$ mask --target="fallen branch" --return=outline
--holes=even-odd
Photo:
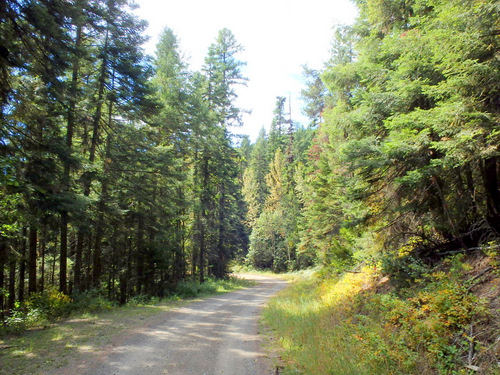
[[[486,274],[493,270],[493,267],[489,266],[488,267],[475,276],[469,280],[468,281],[468,282],[473,283],[480,278]],[[476,284],[472,284],[474,285],[470,285],[467,290],[470,292],[471,290]]]

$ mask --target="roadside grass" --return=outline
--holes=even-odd
[[[293,271],[282,273],[276,273],[270,270],[257,269],[247,265],[240,265],[238,264],[231,267],[232,271],[236,274],[252,274],[278,278],[283,279],[290,281],[294,281],[310,277],[320,270],[320,267],[304,269],[303,270]]]
[[[449,375],[476,374],[475,365],[481,365],[481,373],[498,374],[498,366],[487,358],[490,344],[470,336],[472,327],[476,330],[488,330],[487,339],[498,337],[498,327],[485,326],[491,317],[487,310],[485,302],[470,292],[468,266],[459,258],[444,263],[441,269],[431,272],[411,287],[397,291],[389,285],[388,278],[378,274],[374,268],[365,267],[358,273],[346,273],[340,276],[326,277],[318,273],[300,279],[271,299],[264,311],[262,320],[270,336],[271,351],[279,354],[283,368],[281,374],[334,375],[444,374]]]
[[[142,298],[136,298],[126,305],[119,307],[110,307],[100,311],[86,312],[73,312],[68,319],[60,320],[49,325],[45,322],[23,332],[0,335],[0,375],[36,375],[55,373],[65,367],[75,363],[89,362],[98,357],[101,352],[112,345],[115,340],[134,328],[146,325],[153,320],[160,314],[194,300],[251,286],[252,282],[234,277],[225,280],[216,280],[210,279],[205,283],[201,285],[195,282],[185,282],[181,284],[175,294],[162,300]]]
[[[274,337],[274,344],[278,346],[285,367],[283,373],[288,375],[295,374],[341,374],[350,375],[373,374],[372,369],[366,367],[357,360],[355,348],[350,337],[345,337],[345,332],[339,327],[338,322],[349,315],[352,299],[369,277],[363,274],[356,274],[346,280],[335,279],[326,282],[315,276],[311,275],[298,280],[290,287],[286,289],[268,303],[263,315],[264,322],[271,327]],[[336,309],[336,314],[330,310]]]

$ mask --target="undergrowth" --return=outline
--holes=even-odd
[[[117,302],[107,299],[104,291],[97,289],[90,290],[83,293],[75,294],[72,298],[54,289],[50,288],[41,293],[32,294],[25,302],[16,303],[15,307],[7,316],[0,326],[0,335],[15,333],[18,334],[34,328],[47,328],[53,323],[68,317],[111,310],[120,308]],[[139,295],[131,297],[126,303],[127,307],[153,305],[174,300],[183,300],[206,296],[213,294],[226,292],[248,286],[252,282],[234,277],[220,280],[209,278],[203,283],[193,280],[185,280],[167,292],[168,297],[161,299],[155,296]]]
[[[404,287],[396,288],[390,285],[390,278],[381,276],[375,267],[365,267],[358,273],[346,273],[340,276],[328,277],[319,274],[302,279],[270,301],[264,312],[264,322],[271,328],[285,367],[284,374],[331,375],[422,374],[498,374],[496,361],[486,361],[488,344],[479,340],[477,331],[489,329],[494,343],[498,333],[495,327],[487,324],[492,318],[488,302],[477,297],[471,290],[473,278],[467,276],[470,266],[461,255],[445,260],[439,267],[422,274],[420,279]]]

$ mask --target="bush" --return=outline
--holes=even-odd
[[[197,281],[193,280],[186,280],[179,283],[175,289],[174,294],[181,298],[193,298],[203,294],[214,293],[216,292],[216,288],[209,278],[205,283],[201,284]]]
[[[209,278],[202,284],[195,280],[186,280],[179,283],[174,290],[173,294],[180,298],[193,298],[209,294],[214,294],[220,292],[225,292],[229,291],[250,285],[251,283],[245,280],[239,279],[235,277],[229,277],[225,279],[217,279]]]
[[[416,254],[413,254],[417,251],[409,247],[404,247],[395,253],[392,252],[384,254],[381,258],[381,264],[382,272],[390,276],[391,283],[395,286],[401,288],[408,287],[431,271],[431,267],[427,264]]]
[[[469,337],[470,327],[488,320],[487,306],[469,290],[465,275],[469,266],[462,257],[458,256],[445,261],[432,273],[419,273],[423,278],[409,288],[396,290],[380,283],[380,275],[365,267],[358,273],[348,273],[336,278],[315,278],[303,280],[286,290],[270,301],[264,312],[265,320],[272,328],[282,350],[281,354],[290,367],[295,367],[305,374],[357,374],[466,374],[468,369],[464,370],[471,346],[478,344],[474,337]]]
[[[127,302],[128,307],[129,306],[138,306],[151,305],[156,304],[160,302],[160,299],[157,297],[145,295],[140,295],[134,296],[130,298]]]
[[[54,288],[50,288],[40,293],[36,293],[31,295],[25,305],[26,309],[29,311],[34,311],[38,310],[42,315],[50,321],[56,320],[60,318],[68,316],[71,312],[72,308],[72,302],[71,298],[63,293],[58,291]]]
[[[72,305],[74,311],[84,312],[96,312],[104,310],[108,310],[112,308],[117,306],[117,302],[111,301],[104,297],[102,292],[98,289],[93,289],[88,291],[81,293],[75,295],[74,300],[73,307]]]
[[[14,308],[5,320],[5,327],[7,332],[21,332],[34,327],[45,326],[61,318],[69,315],[72,310],[72,302],[71,298],[55,289],[51,288],[43,292],[32,294],[27,301],[21,303],[17,302]]]
[[[4,326],[5,332],[14,332],[19,333],[36,326],[44,326],[49,324],[49,322],[41,311],[37,309],[27,310],[24,304],[16,303],[15,308],[11,312],[10,316],[5,319]]]

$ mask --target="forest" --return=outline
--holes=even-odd
[[[234,262],[279,273],[320,266],[335,274],[374,261],[396,279],[458,251],[497,246],[500,229],[500,105],[499,4],[492,0],[355,0],[360,15],[354,24],[335,27],[329,59],[321,71],[304,67],[304,111],[311,123],[295,124],[285,95],[277,97],[269,131],[263,129],[255,142],[235,134],[243,111],[235,105],[237,87],[246,83],[239,54],[243,48],[228,28],[214,36],[201,71],[191,71],[181,52],[175,31],[165,27],[153,57],[144,53],[146,23],[136,18],[128,0],[8,0],[0,4],[0,101],[1,109],[0,158],[0,312],[3,317],[30,297],[53,291],[76,298],[90,291],[122,304],[137,295],[165,296],[183,279],[225,278]]]

